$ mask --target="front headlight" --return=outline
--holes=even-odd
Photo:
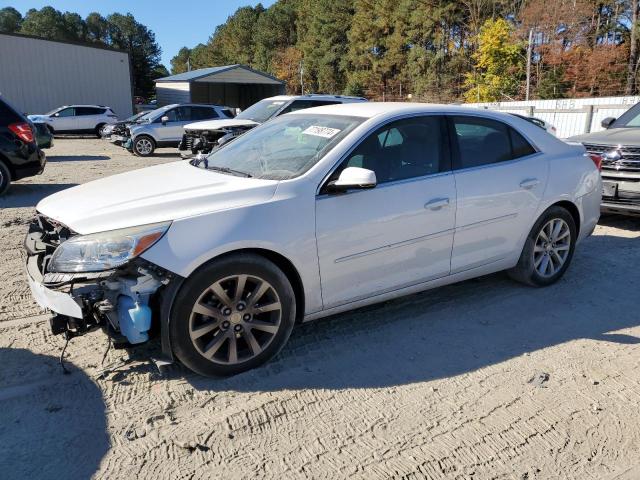
[[[145,251],[157,242],[169,228],[171,222],[167,222],[86,235],[78,235],[64,242],[57,248],[52,256],[48,269],[53,272],[65,273],[78,272],[95,272],[109,270],[121,266]]]

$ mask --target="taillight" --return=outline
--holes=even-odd
[[[34,134],[29,124],[27,123],[16,123],[8,125],[8,127],[18,138],[24,142],[28,143],[32,143],[34,140]]]
[[[602,167],[602,156],[598,154],[590,153],[588,155],[591,159],[595,165],[598,170],[601,171]]]

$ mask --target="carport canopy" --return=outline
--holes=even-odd
[[[158,106],[176,103],[200,103],[221,105],[243,109],[264,98],[283,94],[285,89],[285,82],[263,72],[257,71],[247,66],[238,64],[200,69],[161,78],[156,80],[156,89]]]

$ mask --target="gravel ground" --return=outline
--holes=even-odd
[[[0,268],[0,461],[5,478],[186,478],[477,478],[640,479],[640,318],[637,305],[640,288],[640,220],[604,217],[595,234],[581,245],[565,278],[550,289],[532,289],[511,282],[501,273],[298,327],[283,352],[265,367],[226,380],[202,379],[173,364],[161,373],[147,360],[160,350],[154,342],[132,352],[111,350],[100,366],[107,340],[99,331],[72,341],[66,352],[71,375],[62,375],[57,362],[64,340],[51,336],[42,311],[31,301],[22,269],[21,242],[36,202],[48,194],[99,177],[176,159],[175,150],[163,150],[153,159],[135,158],[121,148],[93,139],[56,139],[44,175],[17,182],[0,202],[0,238],[5,252]]]

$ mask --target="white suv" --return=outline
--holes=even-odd
[[[107,124],[113,123],[117,120],[117,116],[110,107],[98,105],[72,105],[57,108],[46,114],[42,115],[29,115],[28,118],[34,122],[41,122],[46,124],[52,133],[95,133],[99,138],[101,129]]]
[[[271,119],[287,113],[310,108],[337,104],[366,102],[366,98],[340,95],[310,94],[309,95],[293,96],[282,95],[263,99],[252,105],[232,119],[217,119],[187,124],[184,128],[184,133],[178,149],[182,151],[188,150],[193,154],[201,153],[205,154],[210,153],[214,148],[227,142],[247,131]]]

